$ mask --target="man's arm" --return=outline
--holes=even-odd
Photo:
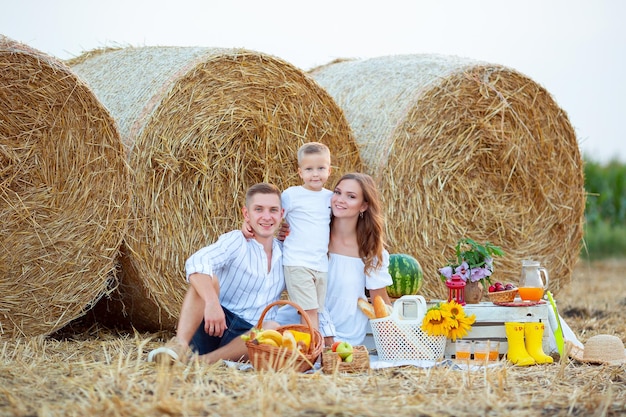
[[[189,276],[189,281],[191,285],[200,298],[204,301],[204,311],[203,315],[205,323],[204,328],[205,332],[212,336],[217,336],[221,337],[226,329],[225,316],[219,301],[219,282],[216,276],[199,273],[194,273]]]

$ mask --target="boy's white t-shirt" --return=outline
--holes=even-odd
[[[283,191],[281,198],[282,206],[285,211],[285,218],[290,227],[290,232],[284,241],[283,250],[283,266],[303,266],[317,271],[328,272],[328,248],[330,232],[330,222],[331,216],[330,199],[333,192],[327,189],[323,189],[319,191],[312,191],[300,186],[293,186]]]

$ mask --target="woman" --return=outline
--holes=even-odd
[[[368,319],[361,311],[357,304],[359,298],[365,298],[365,288],[369,290],[370,298],[380,295],[386,303],[391,304],[385,288],[393,283],[388,271],[389,261],[389,254],[384,248],[384,222],[379,195],[375,183],[369,175],[361,173],[351,173],[345,175],[338,181],[331,199],[332,216],[329,249],[329,266],[327,296],[321,318],[322,330],[327,345],[336,340],[346,341],[354,345],[362,344],[367,330]]]
[[[325,343],[328,347],[335,340],[346,341],[353,345],[362,344],[367,331],[368,319],[361,311],[357,303],[359,298],[365,298],[365,288],[369,290],[371,299],[380,294],[386,303],[391,304],[385,288],[393,283],[388,271],[389,255],[384,248],[384,222],[379,195],[375,183],[369,175],[361,173],[351,173],[345,175],[336,183],[331,200],[332,213],[329,252],[328,286],[324,309],[320,312],[320,330],[325,339]],[[295,310],[288,308],[281,308],[277,320],[282,323],[300,322],[293,314]]]

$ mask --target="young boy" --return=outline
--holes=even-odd
[[[323,187],[331,174],[331,157],[329,148],[324,144],[316,142],[309,142],[300,147],[297,154],[298,162],[298,173],[303,182],[301,186],[293,186],[283,191],[281,198],[286,220],[289,225],[289,233],[284,241],[283,252],[283,263],[286,286],[290,299],[301,307],[307,314],[313,326],[319,330],[318,312],[323,308],[326,294],[328,263],[328,249],[331,217],[330,200],[333,192]],[[306,323],[303,317],[300,322]]]

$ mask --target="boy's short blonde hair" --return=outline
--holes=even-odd
[[[319,142],[309,142],[302,145],[298,150],[297,154],[298,164],[300,165],[304,156],[314,154],[323,154],[327,155],[330,160],[330,150],[327,145]]]

